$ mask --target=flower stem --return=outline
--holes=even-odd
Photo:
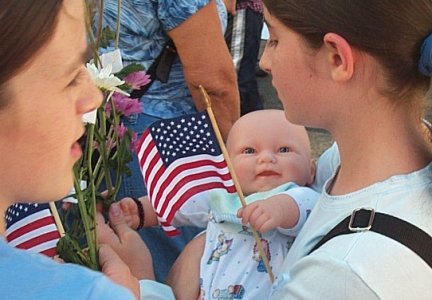
[[[100,0],[99,10],[98,17],[98,22],[97,33],[96,37],[95,49],[99,49],[102,33],[103,16],[104,10],[104,0]]]
[[[114,45],[115,49],[118,49],[120,33],[120,28],[121,24],[120,19],[121,21],[121,0],[117,0],[117,15],[116,32],[115,41]]]
[[[93,176],[92,160],[94,135],[95,125],[91,123],[88,127],[87,136],[88,149],[87,154],[87,170],[89,181],[89,185],[86,189],[90,191],[89,199],[87,199],[88,207],[86,204],[85,198],[82,194],[79,181],[75,179],[74,180],[75,189],[78,197],[78,203],[83,223],[86,236],[89,255],[90,262],[92,263],[92,268],[98,269],[98,243],[96,229],[96,192],[94,188],[94,182],[90,179],[94,177]]]

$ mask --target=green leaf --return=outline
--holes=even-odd
[[[93,264],[88,257],[85,250],[81,249],[79,242],[68,234],[67,234],[57,242],[57,250],[60,256],[64,261],[69,263],[73,263],[86,266],[94,270],[98,270],[98,266]]]
[[[123,69],[116,73],[115,74],[118,78],[122,79],[131,73],[132,73],[145,70],[142,64],[132,63],[132,64],[125,66]]]

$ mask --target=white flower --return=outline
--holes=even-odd
[[[86,66],[87,70],[95,85],[102,90],[118,92],[119,93],[129,96],[129,94],[117,87],[125,83],[124,82],[112,74],[112,66],[113,65],[109,64],[101,69],[99,69],[92,63],[87,63]]]
[[[96,123],[97,113],[97,109],[94,110],[84,114],[83,113],[82,120],[85,123],[95,124]]]

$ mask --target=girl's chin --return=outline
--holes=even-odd
[[[71,193],[73,186],[72,182],[68,183],[69,184],[64,183],[61,185],[61,189],[59,186],[59,189],[55,191],[53,191],[53,195],[50,198],[53,200],[51,201],[56,201],[60,200],[64,198]]]

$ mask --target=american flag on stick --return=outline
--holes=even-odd
[[[236,189],[217,139],[207,111],[196,113],[175,118],[158,121],[152,124],[144,133],[137,148],[138,157],[150,200],[157,214],[162,227],[168,235],[172,236],[178,234],[178,230],[171,225],[174,215],[182,205],[192,197],[200,193],[206,192],[211,189],[220,188],[226,189],[230,193],[235,193]]]
[[[57,253],[56,246],[57,242],[60,238],[60,234],[48,203],[18,203],[9,207],[6,212],[6,238],[9,244],[17,248],[23,249],[44,254],[51,257],[55,256]]]

